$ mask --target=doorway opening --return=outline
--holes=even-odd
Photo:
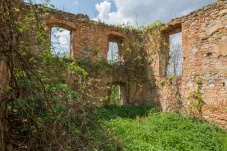
[[[126,93],[126,89],[125,84],[113,84],[111,88],[110,99],[110,105],[116,105],[118,106],[122,105],[126,105],[127,101]]]

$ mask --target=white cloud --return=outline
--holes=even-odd
[[[138,21],[139,26],[140,25],[146,25],[151,23],[157,20],[160,20],[166,22],[170,21],[170,20],[187,14],[194,10],[201,8],[201,7],[216,1],[217,0],[180,0],[182,1],[176,0],[167,0],[163,1],[157,0],[116,0],[108,1],[106,0],[101,3],[97,4],[96,5],[96,9],[98,13],[97,17],[93,19],[95,20],[100,19],[105,22],[107,23],[114,24],[118,24],[130,22],[131,24],[136,25]],[[111,2],[114,3],[117,9],[116,11],[111,12]]]
[[[173,45],[182,45],[182,33],[181,32],[179,33],[175,33],[177,34],[170,35],[170,43]]]
[[[59,31],[57,34],[59,37],[59,42],[62,47],[68,48],[69,47],[70,39],[70,31],[66,30],[61,30],[63,31]]]
[[[75,5],[79,5],[79,2],[77,1],[74,2]]]
[[[109,14],[111,9],[111,3],[108,1],[106,0],[101,3],[95,5],[95,7],[98,12],[97,18],[93,19],[96,20],[107,21],[107,23],[109,19],[110,20]]]
[[[56,27],[52,28],[52,32],[51,37],[52,48],[56,54],[59,53],[69,53],[70,47],[70,31],[67,30],[62,28],[54,28]]]

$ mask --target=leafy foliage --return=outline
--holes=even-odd
[[[188,99],[193,99],[192,107],[194,107],[198,113],[200,117],[202,114],[202,109],[205,103],[203,100],[201,91],[202,85],[202,80],[200,79],[196,81],[197,86],[197,90],[193,92],[190,93],[188,97]],[[195,116],[197,114],[192,112],[194,111],[191,111]]]
[[[88,127],[90,123],[90,117],[93,109],[101,104],[99,101],[92,101],[92,95],[89,89],[95,89],[94,83],[97,79],[88,77],[88,73],[73,59],[69,59],[63,56],[53,55],[46,38],[48,38],[48,31],[44,22],[40,22],[40,18],[45,18],[48,14],[48,1],[44,2],[45,6],[36,5],[28,5],[20,1],[5,0],[7,1],[1,1],[1,11],[5,13],[0,13],[1,23],[2,28],[0,31],[0,36],[5,38],[0,40],[2,46],[0,50],[1,58],[5,58],[5,61],[10,72],[11,78],[8,85],[6,98],[1,97],[1,101],[6,104],[4,111],[8,114],[0,119],[8,124],[4,126],[4,131],[0,130],[1,134],[0,150],[63,150],[77,150],[86,144]]]
[[[194,151],[201,150],[208,151],[212,150],[221,151],[225,151],[227,148],[227,133],[216,127],[204,121],[197,120],[197,119],[188,117],[184,117],[178,114],[172,113],[168,113],[158,112],[153,109],[149,107],[142,106],[136,107],[117,107],[111,106],[113,107],[103,108],[99,109],[97,113],[100,115],[99,121],[105,128],[108,133],[117,140],[119,146],[121,146],[121,150],[134,151],[132,150],[151,151],[158,151],[162,150],[169,151],[177,150]],[[109,148],[109,150],[113,150],[116,148]]]

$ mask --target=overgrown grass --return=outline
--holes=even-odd
[[[173,113],[169,113],[157,112],[152,108],[144,106],[134,107],[131,106],[127,107],[123,106],[119,107],[115,106],[110,107],[97,109],[96,115],[98,119],[96,122],[100,125],[93,131],[91,131],[91,143],[94,146],[89,149],[98,151],[105,150],[112,151],[116,150],[133,151],[227,151],[227,133],[215,126],[209,123],[193,118],[184,117],[178,114]]]

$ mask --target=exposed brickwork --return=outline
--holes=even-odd
[[[227,129],[227,113],[226,115],[227,110],[225,109],[218,108],[208,107],[204,107],[203,110],[203,115],[204,119],[211,121],[216,124],[218,123],[221,127]]]
[[[227,59],[226,55],[227,49],[226,45],[227,41],[227,1],[220,1],[212,5],[206,6],[206,7],[183,18],[182,28],[183,36],[183,45],[184,63],[183,67],[184,69],[182,81],[182,99],[185,100],[190,92],[194,91],[195,87],[196,80],[201,79],[203,84],[202,85],[202,97],[205,102],[205,106],[212,106],[216,108],[227,108],[227,89],[226,85],[227,77]],[[213,112],[218,113],[217,116],[221,115],[226,116],[227,114],[226,109],[221,112]],[[206,111],[202,115],[207,116]],[[227,126],[227,121],[222,121],[225,122]],[[188,104],[192,102],[187,101]]]
[[[49,16],[41,19],[46,23],[49,30],[53,27],[59,27],[64,28],[70,31],[71,47],[70,53],[72,58],[73,57],[79,60],[82,60],[82,62],[97,62],[105,60],[107,64],[107,54],[109,46],[108,45],[109,41],[115,42],[119,43],[119,49],[120,63],[117,64],[121,65],[110,70],[106,70],[101,68],[96,68],[90,67],[85,65],[85,69],[88,71],[90,76],[97,79],[101,79],[97,86],[101,89],[98,91],[94,91],[94,98],[101,100],[106,104],[110,103],[109,102],[108,97],[110,93],[109,87],[113,84],[118,84],[122,85],[127,93],[123,96],[126,98],[124,104],[142,104],[143,97],[142,90],[138,91],[140,88],[141,82],[130,82],[129,77],[139,73],[125,69],[131,66],[132,55],[136,56],[140,52],[138,47],[137,51],[133,53],[125,50],[130,49],[137,49],[131,46],[130,41],[133,39],[140,39],[137,31],[125,30],[121,28],[90,20],[87,16],[79,14],[80,15],[75,15],[61,11],[51,10]]]
[[[180,109],[181,112],[190,113],[193,108],[194,100],[189,98],[190,94],[197,90],[197,81],[201,79],[202,83],[201,96],[205,103],[204,108],[213,107],[212,111],[203,109],[203,116],[207,119],[215,120],[223,125],[227,125],[227,121],[222,117],[226,117],[227,113],[226,109],[227,105],[227,88],[226,84],[227,80],[227,55],[226,57],[227,49],[227,1],[219,1],[215,3],[181,18],[175,19],[163,27],[160,32],[160,38],[165,37],[173,33],[179,32],[179,26],[182,32],[183,50],[183,74],[181,82],[179,85],[179,93],[181,97],[182,105]],[[168,85],[169,81],[165,76],[166,66],[168,59],[168,51],[160,46],[162,43],[161,41],[158,47],[151,43],[146,44],[147,51],[153,53],[153,57],[149,61],[153,61],[148,68],[148,72],[155,71],[152,75],[148,74],[148,78],[153,79],[154,76],[156,81],[161,81],[162,85],[158,82],[156,91],[158,95],[156,95],[160,106],[163,110],[169,111],[174,110],[169,108],[173,102],[169,100],[174,93],[171,88],[174,85]],[[154,45],[156,50],[162,53],[154,53]],[[153,39],[154,40],[152,36],[148,35],[149,40]],[[161,38],[165,41],[167,39]]]

